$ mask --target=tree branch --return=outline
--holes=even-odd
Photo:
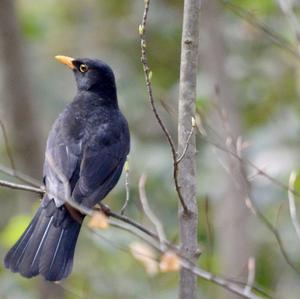
[[[200,0],[184,0],[183,22],[181,48],[180,71],[179,93],[178,106],[178,152],[184,153],[179,158],[180,163],[176,163],[175,169],[178,173],[178,179],[181,192],[188,210],[184,210],[179,206],[180,249],[194,264],[201,253],[198,247],[198,210],[196,194],[196,142],[195,137],[192,133],[195,122],[194,118],[196,106],[196,95],[198,54],[200,15]],[[179,299],[196,299],[197,295],[197,274],[183,267],[180,272]]]
[[[19,184],[11,182],[9,182],[4,180],[0,180],[0,186],[7,187],[12,189],[19,190],[27,191],[39,194],[39,195],[43,195],[45,191],[42,187],[39,188],[27,185]]]
[[[297,216],[296,208],[295,199],[293,191],[294,191],[294,187],[297,176],[296,172],[293,171],[290,176],[289,183],[288,198],[289,202],[289,206],[290,216],[297,236],[300,241],[300,225],[298,221]]]
[[[147,55],[146,32],[146,27],[149,9],[150,7],[150,0],[145,0],[144,12],[143,15],[142,22],[139,27],[139,31],[141,43],[141,60],[143,68],[148,95],[151,107],[156,119],[162,130],[169,144],[171,151],[173,162],[173,177],[175,185],[176,191],[178,195],[180,202],[185,212],[189,211],[188,210],[180,189],[181,188],[178,181],[178,170],[177,155],[175,147],[174,142],[168,130],[160,116],[157,110],[153,95],[151,79],[152,75],[148,62]]]
[[[247,206],[255,216],[259,218],[261,222],[265,225],[274,236],[279,247],[281,253],[284,259],[289,266],[298,274],[300,274],[300,271],[290,258],[285,248],[281,237],[278,231],[272,224],[264,215],[257,206],[255,202],[248,193],[248,197],[244,199]],[[205,141],[209,144],[229,154],[243,164],[244,163],[248,164],[249,166],[257,171],[257,174],[264,176],[266,178],[272,183],[285,190],[292,192],[296,196],[300,195],[293,190],[292,190],[286,185],[282,182],[277,180],[268,174],[257,166],[250,160],[246,158],[243,158],[233,150],[229,148],[212,141],[206,136],[202,136]],[[214,131],[217,136],[221,139],[221,137]]]
[[[166,236],[161,221],[156,216],[151,209],[148,203],[148,202],[145,190],[146,176],[144,173],[140,178],[139,183],[139,197],[145,214],[153,224],[155,226],[159,240],[161,249],[162,250],[164,251],[166,247],[165,244]]]
[[[128,157],[127,159],[124,166],[125,176],[125,184],[126,196],[125,201],[120,211],[121,216],[122,215],[124,214],[126,209],[129,202],[130,196],[129,179],[129,166]]]
[[[214,275],[206,271],[199,268],[191,261],[176,247],[169,242],[170,241],[165,240],[166,249],[167,248],[175,251],[181,259],[182,267],[193,273],[201,278],[212,282],[228,290],[238,294],[245,298],[252,299],[262,299],[253,293],[246,295],[244,293],[244,287],[223,278]],[[120,221],[122,223],[116,223],[112,222],[111,225],[127,231],[136,235],[141,238],[152,246],[153,246],[158,250],[163,253],[159,244],[159,237],[154,233],[135,221],[125,216],[112,211],[106,205],[100,204],[102,211],[108,216]],[[40,195],[48,192],[43,187],[39,188],[35,188],[31,186],[18,184],[2,180],[1,181],[0,186],[6,187],[17,190],[23,190],[28,192],[32,192],[36,193]],[[137,232],[139,231],[148,236],[155,242],[150,241],[141,234]],[[81,213],[85,213],[85,208],[83,209],[81,205],[79,210]],[[129,226],[124,226],[125,223]],[[94,232],[98,231],[92,230]],[[245,285],[247,284],[241,283]]]
[[[11,167],[13,171],[16,171],[15,163],[13,157],[11,150],[10,144],[9,143],[7,134],[5,126],[1,119],[0,120],[0,125],[3,136],[5,149],[6,151],[7,156],[9,160]]]

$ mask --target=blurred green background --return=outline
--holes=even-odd
[[[245,200],[236,187],[240,182],[230,170],[231,160],[213,146],[211,142],[223,143],[228,133],[225,128],[227,121],[234,135],[241,135],[247,146],[244,155],[273,177],[287,184],[291,171],[300,168],[300,108],[299,60],[295,35],[295,25],[282,11],[276,0],[234,1],[216,1],[203,1],[201,16],[197,108],[201,115],[208,138],[197,137],[198,157],[199,245],[202,251],[198,264],[209,271],[237,280],[246,281],[248,256],[254,256],[256,260],[256,284],[277,298],[299,298],[300,288],[299,277],[284,260],[273,235],[246,207]],[[125,214],[151,227],[142,212],[138,197],[138,180],[142,173],[147,173],[148,179],[146,187],[151,207],[162,221],[170,240],[178,241],[177,200],[172,179],[172,162],[169,148],[149,106],[140,59],[140,45],[138,29],[142,17],[144,0],[81,1],[61,0],[2,0],[0,4],[0,119],[6,126],[17,169],[41,181],[43,153],[48,132],[55,118],[76,93],[75,84],[72,73],[54,60],[54,55],[61,54],[76,57],[95,57],[105,61],[113,68],[117,80],[119,103],[129,122],[132,139],[130,159],[130,201]],[[111,228],[97,236],[84,227],[79,237],[72,276],[59,284],[46,283],[40,278],[26,279],[10,272],[0,265],[0,298],[66,298],[141,299],[155,298],[163,299],[176,298],[178,289],[178,273],[148,275],[141,264],[130,254],[129,245],[138,240],[126,232]],[[147,30],[149,61],[153,74],[153,88],[159,111],[176,140],[176,123],[183,1],[158,0],[152,1]],[[246,163],[244,170],[251,179],[249,186],[251,195],[261,210],[280,233],[286,250],[294,264],[300,269],[300,241],[296,236],[288,213],[287,191],[260,175]],[[0,258],[4,258],[5,253],[25,228],[39,202],[37,195],[0,187]],[[199,298],[238,298],[210,283],[199,280]],[[118,185],[104,202],[115,210],[121,209],[125,198],[124,175]],[[9,166],[3,137],[0,138],[0,164]],[[300,2],[290,0],[297,20],[300,15]],[[221,164],[229,164],[228,174]],[[225,121],[220,116],[220,110],[226,114]],[[13,180],[1,173],[0,178]],[[215,92],[216,85],[221,95]]]

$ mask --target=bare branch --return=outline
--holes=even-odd
[[[276,240],[282,255],[287,264],[298,274],[300,274],[300,271],[290,258],[285,248],[281,237],[278,231],[274,226],[264,215],[257,206],[255,202],[249,194],[245,199],[244,198],[246,206],[250,209],[253,214],[257,216],[260,220],[269,230],[272,233]],[[209,144],[229,154],[234,158],[236,158],[241,164],[246,163],[252,168],[256,170],[258,175],[261,175],[268,179],[272,183],[273,183],[284,190],[290,190],[295,196],[300,196],[295,191],[290,189],[290,188],[280,181],[279,181],[268,174],[257,166],[250,160],[246,158],[242,158],[237,154],[235,150],[232,149],[219,144],[202,135],[203,139]],[[222,138],[211,128],[220,140]]]
[[[292,3],[291,1],[283,0],[279,0],[278,2],[281,9],[286,16],[287,18],[292,31],[295,37],[295,39],[297,43],[297,47],[299,55],[300,55],[300,24],[293,10]]]
[[[149,66],[148,61],[147,54],[146,33],[146,29],[148,14],[150,6],[150,0],[145,0],[144,12],[143,15],[142,22],[139,27],[139,32],[141,44],[141,61],[143,68],[148,95],[151,107],[157,121],[165,135],[170,147],[173,160],[173,177],[175,185],[176,191],[182,206],[185,212],[189,211],[188,210],[181,192],[180,187],[178,180],[178,170],[177,155],[175,147],[174,142],[168,130],[160,116],[157,110],[153,95],[152,85],[151,81],[152,73]]]
[[[123,215],[126,209],[129,202],[130,197],[129,180],[129,164],[128,159],[127,159],[124,166],[125,174],[125,185],[126,195],[125,202],[120,211],[120,214]]]
[[[258,296],[253,293],[249,294],[245,294],[244,292],[244,288],[235,283],[229,281],[218,276],[213,275],[213,274],[202,269],[198,267],[194,267],[184,261],[182,261],[182,267],[183,267],[187,269],[201,278],[215,283],[234,293],[239,295],[244,298],[255,299],[262,299],[262,297]]]
[[[241,18],[246,21],[254,27],[258,29],[262,32],[266,34],[266,35],[275,45],[284,50],[285,50],[291,54],[294,58],[299,59],[300,57],[300,56],[299,52],[295,48],[289,41],[271,29],[265,24],[256,18],[254,14],[233,3],[232,1],[228,1],[222,0],[222,4],[223,3],[225,7],[227,7],[234,13]]]
[[[5,126],[1,119],[0,120],[0,125],[2,133],[3,134],[4,144],[7,156],[9,160],[10,164],[11,167],[14,172],[16,171],[15,163],[13,157],[11,150],[11,148],[9,142],[8,137]]]
[[[2,186],[17,190],[29,191],[35,193],[39,194],[40,195],[44,194],[45,190],[41,188],[43,187],[38,188],[27,185],[19,184],[2,180],[0,180],[0,186]]]
[[[293,225],[298,238],[300,241],[300,225],[297,218],[296,206],[295,202],[294,191],[294,187],[297,176],[296,172],[293,171],[290,176],[289,181],[289,188],[288,193],[289,207],[290,215],[292,222]]]
[[[28,175],[26,175],[19,171],[15,170],[14,170],[3,165],[0,165],[0,172],[1,172],[6,175],[8,175],[17,179],[21,181],[30,185],[38,187],[40,186],[40,182],[37,180],[33,178]]]
[[[176,251],[176,252],[181,259],[182,268],[183,267],[190,271],[201,278],[212,282],[228,290],[238,294],[245,298],[252,299],[262,299],[253,293],[246,295],[244,293],[244,288],[238,284],[225,279],[203,270],[198,267],[182,254],[182,252],[165,240],[166,248]],[[136,235],[158,250],[163,253],[159,245],[160,241],[159,243],[152,242],[155,241],[159,242],[159,238],[157,235],[138,223],[131,219],[123,215],[121,215],[112,211],[107,207],[101,204],[100,203],[101,208],[106,215],[121,221],[121,223],[111,222],[111,225],[130,232]],[[22,185],[9,182],[5,181],[1,181],[1,186],[7,187],[19,190],[34,192],[38,194],[42,194],[48,192],[42,188],[34,188],[30,186]],[[80,207],[79,211],[85,215],[85,208]],[[148,235],[154,241],[152,241],[147,238],[139,232]],[[91,230],[96,233],[98,231]],[[78,207],[72,206],[76,209]],[[74,202],[72,199],[72,205]],[[124,226],[125,223],[128,226]]]
[[[183,18],[181,44],[180,71],[178,107],[178,152],[184,153],[184,158],[181,163],[177,163],[178,180],[181,187],[181,192],[184,198],[188,210],[184,212],[180,205],[178,208],[180,239],[180,248],[187,255],[189,259],[195,263],[200,254],[198,246],[198,206],[196,194],[197,178],[196,163],[196,138],[192,134],[195,123],[194,117],[196,108],[198,61],[199,55],[198,47],[199,43],[200,11],[201,0],[184,0]],[[197,280],[196,273],[181,268],[180,272],[179,293],[179,298],[183,299],[187,298],[192,299],[196,299],[197,295]]]
[[[244,294],[247,295],[251,294],[251,291],[253,287],[255,279],[255,259],[254,257],[250,257],[248,261],[248,279],[247,284],[244,290]]]
[[[195,127],[196,125],[195,120],[196,119],[192,118],[192,126],[187,138],[185,146],[181,155],[179,155],[178,159],[177,157],[176,163],[179,164],[185,156],[190,143],[190,140],[194,132]]]
[[[166,247],[165,244],[166,236],[161,221],[156,216],[151,209],[148,203],[148,202],[145,190],[146,176],[144,173],[140,178],[139,183],[139,197],[145,214],[153,224],[155,226],[158,236],[160,244],[161,250],[165,251]]]

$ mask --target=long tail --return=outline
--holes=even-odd
[[[73,218],[69,212],[64,206],[56,208],[53,199],[46,205],[39,208],[31,222],[23,234],[13,247],[9,251],[4,259],[5,267],[14,272],[18,272],[22,275],[29,278],[41,274],[46,280],[53,281],[58,281],[68,276],[72,270],[73,258],[78,235],[80,231],[81,224]]]

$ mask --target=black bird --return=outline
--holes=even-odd
[[[74,99],[56,119],[49,134],[46,148],[43,177],[43,181],[47,191],[43,198],[40,206],[28,227],[20,238],[7,254],[4,261],[6,267],[28,278],[41,274],[48,281],[58,281],[68,276],[72,269],[74,252],[84,215],[67,204],[65,200],[68,187],[73,200],[86,207],[91,208],[109,193],[118,181],[128,154],[130,145],[130,136],[127,122],[118,107],[117,96],[114,74],[110,67],[101,60],[91,59],[75,59],[64,56],[56,56],[56,59],[68,66],[73,70],[77,84],[77,93]]]

